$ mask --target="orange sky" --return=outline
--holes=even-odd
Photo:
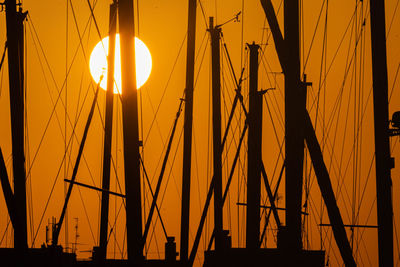
[[[28,239],[30,243],[37,232],[35,248],[45,242],[45,226],[51,217],[59,217],[63,203],[65,186],[63,178],[70,178],[90,106],[95,86],[89,74],[88,65],[90,51],[100,39],[86,1],[72,1],[72,5],[60,0],[44,1],[25,0],[22,7],[30,12],[26,29],[27,51],[27,169],[34,160],[28,183]],[[309,88],[307,105],[320,141],[344,222],[371,225],[376,225],[375,192],[375,167],[370,168],[373,151],[373,120],[372,111],[369,16],[369,1],[358,1],[355,14],[356,1],[328,1],[326,61],[321,62],[326,14],[326,0],[304,1],[303,18],[302,67],[310,49],[310,55],[304,72],[313,86]],[[167,141],[185,84],[186,42],[179,53],[187,28],[187,1],[138,0],[136,32],[149,48],[153,59],[153,71],[148,81],[140,91],[141,135],[145,145],[143,153],[147,172],[154,188],[159,174],[164,145]],[[263,161],[274,188],[282,163],[279,147],[283,139],[283,78],[269,29],[260,2],[246,0],[239,22],[230,22],[222,27],[224,39],[229,50],[237,78],[243,65],[247,67],[247,51],[240,52],[245,43],[261,43],[264,54],[260,64],[259,89],[276,88],[266,94],[264,104]],[[190,244],[194,238],[212,171],[212,151],[210,103],[210,48],[205,22],[209,16],[215,16],[218,24],[225,22],[242,10],[242,0],[202,0],[204,15],[199,7],[197,12],[196,67],[195,74],[197,81],[194,96],[194,136]],[[73,192],[68,213],[68,243],[75,242],[75,218],[79,219],[78,257],[88,257],[93,245],[98,245],[99,215],[99,194],[88,189],[75,187]],[[160,197],[164,196],[161,211],[168,235],[175,236],[179,249],[182,146],[183,115],[178,126]],[[310,215],[306,216],[304,246],[311,249],[326,249],[331,266],[341,265],[341,261],[330,229],[316,227],[319,222],[328,223],[318,187],[307,156],[305,171],[310,190],[309,211]],[[102,148],[105,93],[101,91],[78,174],[77,181],[101,187]],[[242,151],[240,169],[236,172],[224,213],[224,228],[231,231],[233,246],[243,246],[245,239],[245,209],[235,203],[246,201],[244,185],[246,169],[245,145]],[[399,81],[395,79],[400,61],[400,51],[396,48],[400,42],[400,17],[396,8],[398,1],[386,1],[388,35],[388,57],[389,93],[394,88],[389,107],[389,116],[399,108],[400,91]],[[0,119],[1,125],[0,142],[9,172],[11,172],[11,149],[7,68],[6,63],[0,73]],[[377,265],[377,235],[375,229],[355,230],[354,252],[360,265]],[[116,169],[112,171],[111,190],[120,192],[116,176],[123,189],[122,129],[120,101],[115,97],[113,156]],[[243,113],[236,112],[232,131],[228,137],[229,149],[223,152],[227,159],[223,168],[225,182],[228,175],[243,123]],[[235,90],[225,58],[222,64],[223,125],[225,124]],[[124,247],[124,212],[120,213],[109,242],[108,257],[120,257]],[[158,221],[154,234],[147,248],[149,258],[163,257],[165,239]],[[94,11],[101,37],[106,36],[108,27],[108,7],[111,1],[97,1]],[[399,219],[399,168],[392,169],[395,224],[397,230]],[[12,241],[12,231],[6,229],[9,219],[3,215],[0,219],[0,247],[9,246]],[[212,208],[200,246],[197,263],[201,263],[212,229]],[[78,112],[82,107],[82,113],[78,120],[72,144],[67,153],[67,166],[61,165],[65,149],[65,128],[68,144]],[[110,224],[114,224],[115,217],[121,206],[121,199],[112,197],[110,204]],[[36,157],[36,152],[61,87],[61,97]],[[0,52],[3,51],[6,36],[4,11],[2,13],[0,27]],[[397,161],[400,155],[397,137],[392,139],[393,155]],[[39,229],[41,218],[59,169],[61,170]],[[279,190],[278,207],[284,207],[284,183]],[[269,229],[268,246],[274,246],[275,231]],[[321,87],[317,125],[315,122],[316,110],[316,97]],[[395,237],[395,264],[399,262],[398,241]],[[6,215],[5,199],[0,196],[0,210]],[[149,191],[146,183],[146,200],[145,213],[149,208]],[[313,41],[313,35],[323,3],[322,15]],[[65,246],[65,225],[59,241]],[[282,1],[278,0],[273,2],[276,12]],[[244,80],[244,95],[248,89],[248,80]],[[352,206],[355,212],[359,212],[359,218],[352,217]],[[66,70],[72,66],[64,87]],[[82,38],[83,51],[79,41],[77,27]],[[361,37],[355,50],[355,35]],[[282,8],[277,19],[282,20]],[[367,23],[362,27],[363,17]]]

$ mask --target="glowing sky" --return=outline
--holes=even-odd
[[[37,232],[35,248],[45,241],[45,226],[52,216],[59,217],[63,203],[65,187],[63,178],[70,178],[95,88],[88,68],[91,50],[108,32],[109,1],[97,1],[94,10],[96,21],[92,20],[87,1],[41,0],[25,0],[22,7],[30,12],[26,28],[27,90],[27,170],[33,164],[27,184],[28,192],[29,221],[28,240],[31,245]],[[301,55],[302,72],[313,85],[308,88],[307,106],[321,144],[345,225],[353,223],[376,225],[375,194],[375,169],[373,163],[373,129],[370,56],[369,1],[330,1],[326,12],[327,0],[303,1],[301,35]],[[283,77],[268,24],[259,1],[223,0],[203,0],[197,11],[196,55],[194,103],[193,165],[190,244],[196,230],[212,173],[212,142],[210,124],[211,51],[206,24],[209,16],[214,16],[218,25],[228,21],[244,7],[239,22],[230,22],[221,28],[237,78],[245,66],[243,92],[247,102],[248,74],[248,52],[245,44],[255,42],[261,45],[259,89],[276,88],[265,95],[263,114],[263,161],[274,188],[284,159],[281,148],[284,138]],[[153,62],[151,76],[139,91],[140,137],[144,144],[143,157],[153,191],[159,175],[161,162],[180,100],[184,96],[185,80],[187,13],[187,1],[136,0],[136,34],[147,46],[151,52]],[[90,190],[76,187],[73,192],[66,225],[60,236],[61,244],[75,242],[75,218],[79,218],[78,257],[89,257],[87,250],[98,244],[99,193]],[[175,236],[179,250],[182,147],[183,116],[181,114],[160,197],[159,204],[168,235]],[[329,251],[331,267],[340,265],[340,258],[330,230],[318,227],[318,223],[328,223],[328,218],[320,198],[320,193],[308,158],[305,162],[305,184],[309,186],[311,196],[308,205],[310,215],[306,217],[306,227],[310,234],[305,237],[304,247]],[[77,179],[81,182],[100,187],[101,183],[105,93],[101,92]],[[224,211],[224,228],[231,230],[233,246],[243,246],[245,239],[245,208],[236,206],[236,202],[245,202],[245,177],[246,169],[245,146],[242,150],[241,158]],[[395,0],[386,1],[387,12],[389,93],[394,87],[389,108],[390,115],[400,107],[400,86],[396,74],[400,60],[400,19]],[[11,173],[11,141],[7,64],[0,72],[0,142],[9,172]],[[124,193],[121,109],[119,99],[115,97],[114,127],[112,157],[113,157],[111,190]],[[110,198],[110,222],[114,228],[109,243],[108,257],[121,258],[125,231],[123,205],[120,198]],[[375,229],[355,230],[354,241],[364,265],[377,265],[376,236]],[[224,58],[222,64],[222,125],[226,124],[235,90],[225,53],[221,52]],[[243,124],[243,113],[236,112],[224,155],[224,188]],[[395,220],[398,230],[400,192],[398,160],[400,156],[398,137],[392,139],[393,156],[396,160],[396,168],[392,170]],[[148,243],[149,258],[163,257],[164,236],[158,221]],[[12,234],[7,226],[8,218],[2,215],[0,222],[1,247],[10,245]],[[199,250],[199,265],[212,230],[212,209]],[[146,205],[143,212],[146,217],[151,199],[146,180],[142,179],[146,189],[143,198]],[[273,2],[283,32],[282,0]],[[0,53],[3,49],[6,37],[5,24],[0,22]],[[279,188],[277,206],[284,207],[284,184]],[[268,246],[274,246],[275,223],[268,231]],[[0,212],[7,214],[4,199],[0,196]],[[50,194],[50,203],[41,222],[41,217]],[[354,214],[351,208],[361,206],[359,214]],[[0,16],[5,23],[5,15],[3,11]],[[285,213],[280,213],[283,223]],[[395,252],[399,248],[396,239]],[[64,151],[68,154],[63,162]]]

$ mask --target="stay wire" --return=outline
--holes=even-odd
[[[172,171],[172,167],[174,163],[176,155],[176,153],[175,151],[174,159],[172,163],[171,170],[168,177],[167,182],[167,186],[166,184],[165,190],[166,190],[169,180],[170,175],[171,177]],[[207,46],[204,47],[204,52],[200,63],[199,70],[200,71],[204,57]],[[160,206],[161,207],[165,194],[166,191],[164,191],[164,192]],[[195,88],[197,83],[197,79],[199,76],[197,73],[197,77],[195,81],[194,88]],[[153,233],[150,238],[150,242],[151,242],[153,235]],[[161,103],[160,101],[159,107],[158,105],[157,111],[158,111]],[[179,191],[177,188],[177,192],[179,196],[180,197]],[[155,121],[156,116],[155,114],[154,119]],[[179,141],[181,139],[180,137]],[[181,134],[182,136],[182,131]],[[177,148],[179,147],[178,145]],[[186,39],[186,36],[185,37]],[[182,49],[182,46],[181,47]],[[175,67],[175,64],[174,65]],[[172,73],[171,74],[172,76]],[[165,147],[165,144],[164,145]],[[176,186],[176,183],[175,184]]]
[[[337,48],[333,56],[328,68],[326,72],[326,76],[322,83],[322,85],[326,82],[326,78],[327,78],[333,65],[337,57],[341,47],[343,43],[349,29],[350,25],[353,25],[352,22],[355,16],[355,13],[353,13],[352,17],[351,17],[349,22],[347,25],[345,32],[344,32]],[[346,72],[348,72],[348,69],[346,69]]]
[[[393,82],[392,89],[391,87],[389,98],[389,102],[390,104],[391,100],[394,90],[396,83],[400,68],[400,63],[399,63],[394,77]]]
[[[66,39],[65,44],[66,42],[65,49],[65,96],[64,117],[64,153],[66,154],[68,153],[67,146],[67,118],[68,109],[67,111],[68,103],[68,50],[68,27],[69,21],[68,2],[66,2]],[[67,248],[68,242],[68,209],[66,209],[65,220],[65,245]],[[65,161],[64,164],[64,177],[67,177],[68,170],[67,161]],[[66,196],[67,190],[67,185],[65,182],[64,187],[64,197]]]
[[[271,73],[275,76],[274,81],[275,79],[275,87],[272,87],[275,91],[279,92],[279,96],[283,99],[283,96],[281,92],[282,91],[278,83],[276,83],[276,77],[277,73],[272,72],[272,69],[265,56],[265,52],[261,52],[261,63],[264,63],[259,65],[264,68],[265,73],[267,74],[267,78],[271,86],[273,86],[272,83],[271,79],[269,78],[269,74]],[[274,111],[281,129],[284,130],[284,116],[282,111],[281,110],[277,100],[275,94],[271,94],[275,102],[275,107],[273,104]]]
[[[361,204],[361,203],[360,202],[360,204]]]
[[[152,188],[151,189],[151,184],[147,174],[147,172],[144,165],[143,159],[140,156],[139,159],[142,166],[143,171],[151,194],[154,199],[154,194]],[[156,203],[155,207],[163,230],[166,240],[168,239],[168,234],[167,234],[165,226],[161,216],[160,211],[157,204]]]
[[[29,179],[31,171],[40,147],[44,139],[45,133],[46,133],[50,123],[53,114],[56,114],[55,110],[58,102],[61,98],[61,96],[62,90],[59,92],[57,100],[55,104],[53,104],[53,109],[51,113],[50,117],[46,125],[44,132],[42,136],[35,154],[33,159],[31,162],[30,167],[28,170],[27,175],[27,179]],[[34,237],[32,241],[32,246],[33,246],[37,235],[46,210],[52,193],[54,188],[55,182],[51,191],[50,196],[46,204],[44,213],[42,215],[38,228]],[[29,16],[29,12],[28,14],[29,20],[27,20],[31,22],[33,33],[35,33],[37,39],[39,40],[37,34],[37,33],[32,22],[32,20]],[[39,45],[41,49],[45,59],[47,65],[50,70],[51,70],[46,57],[45,55],[42,47],[40,41],[39,41]],[[56,86],[57,86],[55,82],[54,77],[55,76],[51,75]],[[64,157],[65,159],[65,154]]]
[[[240,47],[240,68],[243,69],[243,65],[244,43],[244,24],[245,10],[244,5],[245,1],[243,0],[242,0],[241,11],[242,17],[241,30]]]
[[[392,17],[390,21],[390,22],[386,35],[386,40],[390,39],[389,38],[390,33],[392,28],[395,16],[397,12],[400,0],[397,0],[396,5],[394,9]]]
[[[56,177],[52,186],[51,191],[50,189],[50,194],[46,203],[37,229],[36,232],[35,236],[32,242],[32,245],[33,247],[42,222],[51,198],[54,191],[55,186],[62,168],[65,159],[66,161],[66,154],[64,154],[60,165],[57,172]],[[69,139],[68,143],[68,147],[70,145],[72,140],[75,135],[73,134],[72,134]],[[73,133],[75,132],[75,126],[73,129]]]
[[[314,131],[316,131],[318,125],[317,120],[319,112],[320,106],[320,98],[322,85],[321,85],[323,73],[322,75],[323,70],[327,71],[326,70],[326,64],[327,38],[328,16],[328,1],[326,1],[325,18],[323,37],[322,53],[321,57],[319,77],[319,83],[317,95],[317,100],[315,116],[315,122]],[[319,16],[317,23],[311,43],[309,52],[310,54],[311,49],[315,36],[322,13],[325,2],[324,0]],[[323,213],[325,206],[324,207],[322,197],[320,202],[320,206],[319,219],[321,225],[322,223]],[[324,141],[325,129],[325,105],[323,105],[323,111],[322,134],[322,138]],[[306,183],[309,188],[306,191],[305,202],[306,207],[308,207],[307,203],[309,196],[309,192],[311,185],[311,179],[308,179],[308,185],[306,181]],[[311,165],[308,173],[308,177],[311,177],[311,172],[312,170]],[[323,142],[321,148],[323,153],[324,144]],[[303,71],[305,71],[306,61],[304,65]],[[323,88],[326,89],[325,85]],[[319,237],[322,239],[322,236]],[[308,55],[307,58],[308,61]],[[326,75],[326,73],[323,74]]]
[[[58,92],[58,95],[56,100],[53,104],[53,108],[49,117],[46,124],[45,129],[42,135],[37,148],[35,152],[34,156],[31,162],[31,167],[28,171],[27,176],[29,176],[39,151],[43,142],[53,115],[56,114],[56,118],[57,116],[56,107],[58,103],[58,101],[61,101],[62,105],[65,105],[63,101],[62,100],[61,95],[65,85],[65,80],[64,80],[60,90],[56,82],[48,60],[45,53],[34,25],[29,13],[28,14],[28,21],[32,27],[33,31],[32,32],[38,41],[39,47],[43,55],[46,65],[50,72],[50,75],[55,86]],[[75,52],[73,57],[68,71],[68,76],[70,72],[71,72],[72,66],[76,58],[78,51],[79,47],[79,45],[75,51]],[[71,121],[69,118],[69,122],[72,126],[73,125]],[[85,28],[85,32],[87,28],[88,23],[87,23]]]
[[[173,168],[170,168],[170,171],[167,177],[167,179],[165,187],[160,201],[159,207],[161,210],[164,200],[167,190],[170,179],[172,175],[171,176]],[[176,157],[178,153],[177,153],[180,147],[179,144],[181,144],[181,141],[183,133],[183,127],[182,129],[179,136],[178,143],[174,155],[172,159],[171,166],[173,166],[175,162]],[[180,199],[181,199],[181,195],[179,194],[179,190],[176,184],[176,188],[179,198]],[[150,241],[149,241],[150,243],[154,235],[154,232],[152,232],[152,234],[150,236]],[[158,217],[156,217],[156,223],[158,219]]]
[[[186,33],[182,41],[177,55],[174,62],[170,73],[165,86],[164,87],[163,93],[162,93],[160,101],[157,107],[156,111],[150,124],[149,129],[146,135],[146,138],[144,139],[143,146],[145,146],[147,142],[151,132],[153,126],[155,122],[162,103],[166,93],[166,89],[168,88],[170,82],[174,71],[181,53],[187,37],[187,35]]]
[[[202,1],[200,0],[198,0],[199,4],[203,17],[206,29],[207,28],[208,28],[207,18],[205,12],[204,8],[202,4]]]
[[[25,133],[26,165],[29,169],[30,161],[30,141],[28,119],[28,79],[27,75],[24,75],[24,100],[25,106],[24,111]],[[34,227],[34,218],[33,213],[34,215],[33,204],[33,198],[32,183],[30,178],[27,189],[28,204],[29,218],[31,240],[33,239]],[[27,41],[24,41],[24,74],[28,73],[28,56]],[[28,40],[27,39],[27,30],[24,24],[24,40]]]
[[[69,1],[70,3],[71,9],[73,16],[77,32],[79,39],[79,46],[81,47],[84,59],[87,65],[88,62],[84,47],[83,48],[83,43],[82,36],[80,33],[77,21],[76,16],[72,3],[72,1],[71,0]],[[102,118],[102,116],[98,103],[96,103],[97,110],[100,117],[100,121],[102,125],[102,126],[104,130],[104,122]],[[94,21],[95,21],[94,15],[93,13],[93,9],[91,9],[92,13],[92,17]],[[101,39],[101,37],[100,32],[98,30],[98,33]],[[94,89],[92,85],[93,85],[91,82],[92,89]],[[93,177],[92,180],[93,184],[95,184],[93,180]],[[119,94],[119,96],[121,100],[121,96]],[[94,23],[97,25],[96,22]],[[97,27],[96,27],[97,29],[99,28]],[[88,2],[90,5],[89,1]],[[118,180],[118,175],[117,178]]]
[[[350,73],[347,71],[349,70],[345,71],[345,76],[342,86],[342,88],[339,92],[339,93],[338,100],[341,95],[341,93],[343,90],[345,81],[346,81],[347,74]],[[353,57],[352,57],[350,62],[351,63],[347,65],[349,66],[348,69],[351,65],[352,60],[353,62]],[[338,103],[338,101],[335,102]],[[354,52],[353,55],[354,57]],[[329,122],[328,125],[330,124]],[[332,114],[334,114],[333,112]],[[333,117],[332,115],[331,117]]]
[[[49,85],[47,81],[45,72],[43,66],[42,62],[40,59],[40,57],[35,40],[32,34],[32,38],[35,47],[42,72],[44,76],[45,83],[46,83],[50,98],[53,104],[54,108],[56,107],[56,104],[55,104],[50,91]],[[57,111],[55,111],[55,114],[62,137],[64,138],[63,131],[60,123],[60,119],[58,118]],[[87,161],[84,155],[83,156],[84,162],[89,171],[91,177],[93,182],[93,176],[90,171]],[[32,163],[28,169],[28,174],[27,179],[30,179],[31,175],[30,177],[31,170],[33,166],[33,159]],[[71,126],[75,129],[75,125],[76,127],[78,120],[78,116],[74,124],[70,121]],[[71,163],[71,155],[69,155],[69,160],[68,165],[72,164]],[[37,154],[40,147],[40,145],[39,145],[34,158],[35,159]],[[46,129],[42,137],[43,138],[45,134],[47,129]],[[74,138],[78,141],[76,134]],[[73,59],[73,61],[74,61],[76,54],[76,52]],[[30,24],[28,24],[29,28],[31,28]],[[50,122],[51,118],[51,116],[49,120],[48,124]],[[72,144],[70,147],[72,152]],[[61,91],[59,96],[60,98],[61,95]],[[38,41],[40,45],[40,40],[38,40]],[[31,35],[32,33],[33,32],[31,29]],[[85,100],[87,95],[86,93]],[[75,132],[72,133],[75,134]],[[34,237],[33,240],[35,239]]]
[[[62,90],[59,92],[59,96],[56,103],[57,103],[60,98]],[[74,61],[76,54],[76,52],[73,59],[73,60]],[[84,157],[85,161],[86,165],[87,165],[86,159]],[[48,65],[47,59],[46,56],[45,58]],[[53,80],[54,82],[54,77],[52,74]],[[42,47],[41,46],[41,44],[40,46],[42,50],[43,51]],[[72,66],[72,63],[71,64],[70,70]],[[92,181],[93,181],[93,177],[91,176],[92,177]],[[37,36],[36,32],[35,30],[35,33]],[[56,105],[55,103],[54,108]],[[86,32],[86,27],[85,30]],[[75,51],[77,52],[78,50]],[[64,83],[65,85],[65,80]],[[50,118],[51,120],[51,115]],[[40,42],[38,43],[40,44]],[[75,134],[74,132],[73,134]],[[33,27],[33,24],[32,25]],[[54,113],[54,110],[53,111]],[[68,118],[69,120],[69,117]],[[71,124],[71,121],[70,122]],[[43,136],[44,138],[44,135]],[[76,139],[76,136],[75,137]],[[89,170],[90,172],[90,169]]]
[[[324,0],[320,9],[320,10],[316,24],[313,35],[311,39],[310,47],[309,47],[306,58],[305,59],[303,67],[303,73],[305,73],[306,65],[307,67],[308,62],[312,47],[313,47],[314,42],[317,31],[322,14],[326,0]]]

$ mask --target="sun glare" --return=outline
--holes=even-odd
[[[95,46],[92,52],[90,57],[90,61],[89,65],[91,74],[96,83],[98,83],[102,74],[104,75],[102,82],[100,83],[100,87],[105,90],[107,89],[107,61],[108,49],[109,37],[105,37]],[[150,75],[152,67],[152,60],[150,52],[146,45],[139,39],[135,36],[136,64],[136,69],[137,89],[138,89],[145,84]],[[115,56],[114,79],[114,93],[121,93],[121,65],[120,46],[119,33],[116,36]]]

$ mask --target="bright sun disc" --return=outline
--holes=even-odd
[[[100,83],[100,87],[105,90],[107,89],[107,61],[108,49],[109,37],[105,37],[95,46],[91,54],[90,59],[89,66],[91,75],[97,84],[100,80],[101,75],[104,75],[102,82]],[[150,52],[146,45],[139,39],[135,36],[136,67],[137,89],[139,89],[146,82],[150,75],[152,67],[152,60]],[[114,93],[121,93],[121,66],[120,45],[119,34],[117,34],[116,37],[115,54],[114,81]]]

